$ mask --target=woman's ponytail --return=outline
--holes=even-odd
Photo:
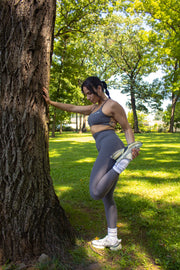
[[[105,92],[107,96],[111,99],[110,94],[107,88],[107,85],[105,81],[101,81],[103,88],[104,90],[105,88]]]

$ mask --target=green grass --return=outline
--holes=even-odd
[[[106,221],[102,201],[94,201],[89,194],[89,179],[92,167],[97,155],[97,151],[95,145],[94,140],[90,134],[65,133],[61,135],[56,135],[56,138],[50,138],[50,154],[51,174],[54,184],[55,190],[66,213],[72,225],[78,234],[77,241],[77,245],[71,252],[72,260],[74,264],[74,269],[87,269],[88,264],[93,262],[99,265],[103,269],[172,269],[180,269],[180,157],[180,134],[137,134],[135,139],[143,142],[143,146],[140,154],[128,167],[122,174],[118,182],[114,195],[118,210],[118,235],[122,240],[122,250],[115,252],[105,251],[102,257],[91,250],[87,243],[89,241],[96,237],[104,237],[106,233]],[[124,134],[119,134],[120,138],[125,142]]]

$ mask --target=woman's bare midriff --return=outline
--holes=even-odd
[[[109,126],[103,125],[94,125],[92,126],[91,127],[91,131],[92,135],[98,132],[104,131],[107,130],[114,130],[114,128]]]

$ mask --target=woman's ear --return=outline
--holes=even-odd
[[[97,90],[98,95],[101,95],[103,91],[102,90],[102,86],[98,85]]]

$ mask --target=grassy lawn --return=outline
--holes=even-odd
[[[89,178],[92,167],[97,155],[97,151],[95,145],[94,140],[90,134],[65,133],[61,135],[56,135],[56,138],[50,138],[50,154],[51,174],[56,192],[60,200],[60,202],[77,233],[77,246],[71,252],[74,269],[88,269],[89,265],[94,265],[94,269],[149,269],[180,269],[180,157],[180,133],[174,134],[137,134],[135,139],[143,142],[143,146],[140,154],[128,167],[122,174],[119,179],[114,195],[118,210],[118,237],[122,239],[122,250],[114,252],[108,250],[99,255],[92,251],[87,242],[98,236],[99,238],[106,236],[106,221],[102,201],[94,201],[89,194]],[[125,142],[124,134],[118,134],[124,142]],[[70,269],[68,264],[59,269]]]

